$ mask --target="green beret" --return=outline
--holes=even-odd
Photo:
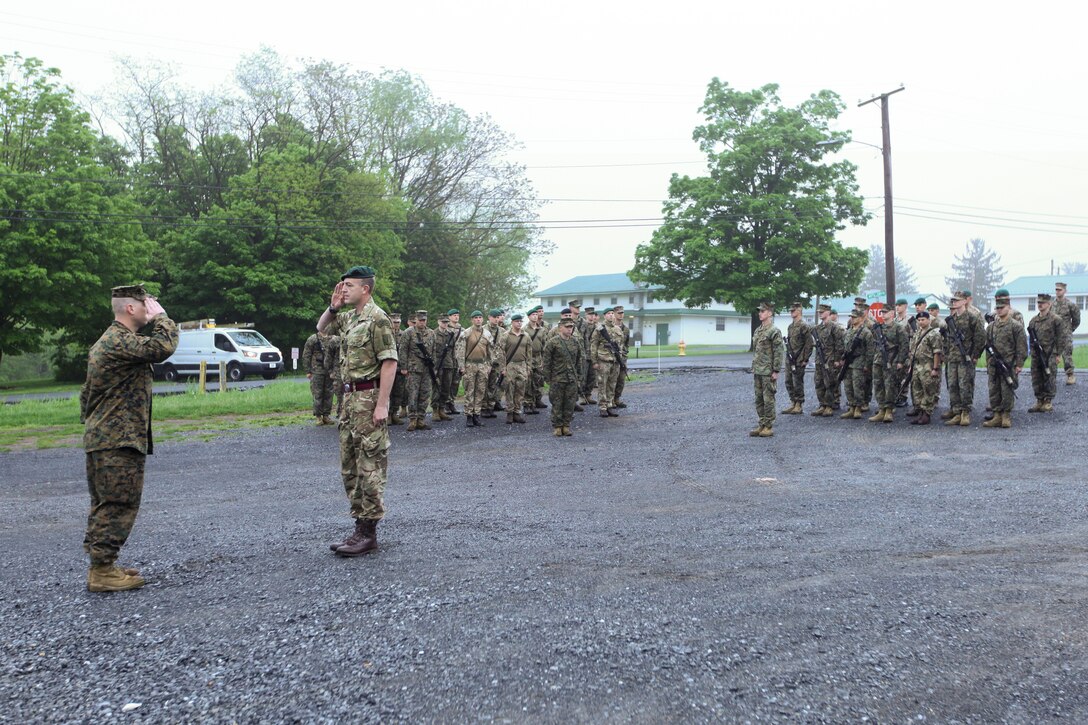
[[[523,319],[523,315],[520,313],[516,313],[511,316],[511,321],[518,321]]]
[[[926,304],[926,298],[924,297],[920,297],[916,298],[913,304],[916,305],[922,304]]]
[[[111,289],[111,298],[130,298],[140,300],[144,300],[148,297],[148,293],[142,284],[119,286]]]
[[[479,310],[475,310],[471,313],[470,317],[474,318],[477,317],[482,317],[483,313]]]
[[[960,295],[964,298],[973,296],[971,291],[968,290],[964,290],[960,292]]]
[[[372,267],[366,266],[355,266],[350,269],[341,276],[341,281],[348,278],[365,279],[375,277],[375,272]]]
[[[445,314],[449,315],[460,314],[458,309],[456,308],[452,308]]]
[[[497,317],[503,315],[503,310],[498,308],[493,308],[489,310],[488,315],[493,317]]]
[[[995,297],[1010,297],[1009,291],[1005,288],[1000,288],[995,293]]]
[[[896,305],[900,305],[900,304],[904,305],[908,304],[907,299],[905,298],[898,298],[896,301]]]
[[[836,308],[832,308],[829,310],[831,314],[836,315],[838,314],[838,310]]]
[[[936,303],[930,303],[927,309],[932,310],[939,310],[939,305]]]

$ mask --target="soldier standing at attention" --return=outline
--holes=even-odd
[[[943,347],[942,338],[938,331],[930,326],[930,317],[928,311],[918,313],[918,331],[914,339],[910,356],[910,364],[912,368],[912,394],[919,412],[911,424],[928,425],[931,421],[931,416],[937,402],[939,392],[941,361]]]
[[[878,412],[867,420],[871,422],[894,422],[894,409],[899,395],[902,370],[904,369],[909,351],[909,328],[905,324],[901,325],[893,315],[893,308],[886,307],[881,310],[881,319],[873,328],[874,340],[872,362],[874,389],[878,405]]]
[[[309,381],[313,403],[313,414],[317,421],[317,425],[331,425],[332,421],[329,417],[332,407],[333,383],[332,378],[327,371],[326,360],[328,340],[328,335],[314,333],[309,336],[304,345],[302,356],[303,368]]]
[[[903,350],[904,358],[909,351],[909,346],[910,340],[916,328],[916,321],[912,315],[909,315],[907,310],[908,304],[906,298],[900,298],[896,300],[895,315],[895,324],[905,331],[906,339],[906,343]],[[894,407],[906,407],[908,395],[907,386],[901,386],[902,382],[900,374],[900,385]],[[917,311],[918,306],[917,301],[915,305]]]
[[[872,347],[872,334],[865,323],[867,313],[856,307],[850,314],[850,326],[844,337],[845,356],[840,366],[847,367],[843,378],[849,410],[840,415],[840,419],[861,419],[863,408],[867,410],[869,406],[868,394],[870,390],[866,385],[867,380],[866,369],[871,373]]]
[[[1065,341],[1068,336],[1068,329],[1063,321],[1052,311],[1052,296],[1041,292],[1037,298],[1037,312],[1028,325],[1030,352],[1032,358],[1031,375],[1036,404],[1030,408],[1028,412],[1053,412],[1052,401],[1056,393],[1056,382],[1057,366],[1061,360],[1061,352],[1065,346]]]
[[[820,322],[813,331],[813,341],[817,356],[814,380],[819,407],[810,414],[819,417],[830,417],[834,409],[838,407],[839,395],[839,387],[837,383],[838,365],[842,358],[844,333],[840,327],[831,321],[832,308],[826,304],[819,304],[818,311]],[[815,344],[818,339],[820,344]]]
[[[613,309],[614,327],[615,331],[612,335],[618,346],[620,353],[619,367],[614,395],[614,407],[621,409],[628,407],[620,398],[625,387],[627,373],[627,363],[629,351],[630,335],[630,329],[624,323],[624,306],[616,305]]]
[[[1076,383],[1073,359],[1072,334],[1078,329],[1081,319],[1080,311],[1076,304],[1066,298],[1067,284],[1063,282],[1055,282],[1055,299],[1053,305],[1053,310],[1056,315],[1061,318],[1066,326],[1066,342],[1060,351],[1066,375],[1066,385],[1072,385]]]
[[[427,406],[432,397],[432,373],[434,369],[435,333],[428,328],[428,311],[420,310],[415,313],[415,324],[404,331],[401,336],[398,368],[408,372],[406,384],[408,413],[409,417],[408,431],[423,430],[432,430],[426,422]]]
[[[403,422],[400,417],[402,408],[406,401],[406,393],[407,371],[399,368],[395,376],[390,396],[390,412],[389,425],[402,425]],[[394,337],[398,362],[400,357],[401,317],[399,313],[393,312],[388,315]]]
[[[833,394],[833,400],[832,411],[841,410],[840,403],[843,397],[843,384],[836,379],[835,384],[835,390]],[[839,322],[838,310],[832,307],[830,317],[831,323],[843,333],[843,338],[845,338],[845,329]]]
[[[482,406],[483,410],[481,414],[483,418],[496,418],[495,412],[505,410],[501,401],[502,395],[498,382],[501,373],[500,366],[500,360],[496,355],[492,361],[492,367],[488,375],[485,400]],[[490,334],[493,344],[496,344],[503,329],[502,324],[503,310],[495,308],[488,311],[488,322],[486,328]]]
[[[997,355],[987,354],[987,369],[990,406],[994,413],[993,417],[983,423],[981,427],[992,427],[1012,428],[1011,411],[1014,405],[1017,377],[1022,369],[1027,356],[1027,345],[1024,327],[1011,318],[1011,308],[1007,299],[995,296],[995,319],[987,331],[988,345]]]
[[[554,436],[572,436],[571,425],[575,404],[577,400],[582,366],[580,361],[581,347],[573,337],[575,326],[573,320],[568,319],[561,322],[557,327],[558,332],[549,339],[544,348],[543,357],[543,367],[545,376],[549,383],[549,398],[552,405],[551,419]]]
[[[523,407],[526,414],[539,414],[538,408],[548,407],[542,401],[545,378],[543,372],[543,351],[547,336],[547,332],[541,323],[542,307],[536,306],[528,311],[529,322],[525,330],[529,337],[528,342],[532,350],[532,361],[530,367],[530,375],[526,393],[526,400]]]
[[[1026,329],[1026,323],[1021,313],[1011,306],[1010,292],[1003,287],[995,292],[995,300],[1002,299],[1006,302],[1010,310],[1009,314],[1010,318],[1017,322]]]
[[[498,344],[498,354],[502,357],[506,400],[508,405],[506,423],[526,423],[521,413],[524,406],[526,388],[528,383],[529,371],[532,364],[532,349],[528,334],[523,329],[523,315],[515,312],[510,319],[510,330],[505,330],[501,333]]]
[[[451,406],[454,394],[451,390],[456,373],[455,346],[458,333],[449,328],[449,314],[441,314],[438,319],[439,327],[434,331],[435,337],[435,345],[434,356],[438,384],[433,387],[431,405],[433,413],[432,417],[436,421],[453,420],[447,412]]]
[[[970,426],[970,414],[974,398],[974,385],[977,361],[985,345],[985,332],[982,318],[970,311],[967,299],[961,292],[952,296],[950,317],[945,321],[946,335],[947,382],[949,391],[949,413],[941,417],[947,420],[946,425]]]
[[[598,395],[598,405],[600,417],[617,417],[618,413],[613,410],[616,381],[619,374],[619,349],[612,337],[614,330],[614,310],[608,310],[605,315],[605,321],[599,324],[591,335],[590,360],[597,377]]]
[[[591,396],[596,384],[596,373],[589,360],[588,352],[590,348],[593,333],[599,323],[599,317],[594,306],[587,306],[585,310],[586,316],[586,323],[583,328],[582,347],[584,354],[584,362],[585,374],[582,386],[582,390],[584,397],[584,402],[590,405],[597,405],[597,401]]]
[[[337,420],[341,417],[344,390],[340,370],[340,338],[336,336],[329,336],[325,348],[325,365],[326,373],[332,382],[332,386],[335,403],[335,411]]]
[[[761,323],[754,332],[752,341],[753,357],[752,369],[754,380],[755,405],[758,422],[757,427],[748,433],[752,437],[773,437],[773,425],[776,416],[775,409],[778,376],[784,364],[785,348],[781,332],[773,325],[774,309],[769,302],[760,303],[758,315]]]
[[[372,299],[376,272],[370,266],[356,266],[346,272],[334,289],[329,308],[323,312],[318,322],[318,331],[341,337],[341,372],[344,382],[344,409],[340,426],[340,460],[343,483],[350,505],[350,515],[355,521],[355,530],[343,542],[329,546],[338,556],[353,557],[366,554],[378,548],[376,529],[385,512],[383,497],[387,482],[389,437],[387,424],[390,392],[397,374],[397,353],[393,327],[388,316]]]
[[[855,310],[862,312],[862,318],[863,326],[869,330],[871,337],[875,320],[870,314],[870,309],[868,301],[863,297],[855,297],[854,304]],[[863,371],[864,383],[864,410],[858,410],[860,418],[860,413],[869,411],[869,406],[873,396],[873,369],[867,366]]]
[[[461,378],[460,371],[457,369],[455,351],[451,349],[450,356],[454,363],[454,375],[451,383],[449,396],[446,402],[446,412],[451,415],[461,414],[455,407],[454,401],[459,391],[461,383]],[[450,321],[449,326],[455,336],[455,344],[460,335],[462,328],[460,324],[460,314],[458,308],[451,308],[447,313]]]
[[[123,591],[143,586],[145,581],[135,569],[119,568],[115,562],[133,527],[141,503],[146,456],[153,453],[151,426],[152,390],[152,363],[159,363],[171,356],[178,345],[177,327],[154,298],[148,295],[142,284],[112,288],[113,322],[89,351],[86,381],[80,393],[81,422],[85,423],[84,445],[90,503],[83,548],[90,558],[87,586],[91,592]]]
[[[780,411],[784,414],[803,414],[803,404],[805,399],[804,384],[805,370],[814,345],[813,337],[814,329],[803,320],[803,304],[798,301],[791,304],[790,309],[791,322],[787,329],[785,344],[787,364],[785,375],[786,387],[791,403],[790,407]]]
[[[459,370],[464,379],[466,427],[481,426],[480,418],[487,394],[488,377],[496,356],[496,341],[484,326],[482,312],[476,310],[471,313],[472,325],[462,331],[456,345],[455,353]],[[490,417],[495,417],[493,412]]]

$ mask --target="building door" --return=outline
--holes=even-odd
[[[668,323],[658,323],[656,326],[656,344],[660,346],[664,345],[668,345],[669,335],[669,327]]]

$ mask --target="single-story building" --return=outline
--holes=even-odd
[[[1088,273],[1077,275],[1052,275],[1022,276],[1004,285],[1010,294],[1010,301],[1014,309],[1019,310],[1027,323],[1037,314],[1037,294],[1042,293],[1055,294],[1055,282],[1063,282],[1067,284],[1066,298],[1072,301],[1082,312],[1082,319],[1088,311]],[[1087,319],[1074,334],[1079,337],[1088,335]]]

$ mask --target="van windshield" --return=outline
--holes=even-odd
[[[234,331],[229,334],[239,346],[260,347],[271,347],[271,345],[260,333],[250,330],[244,331]]]

